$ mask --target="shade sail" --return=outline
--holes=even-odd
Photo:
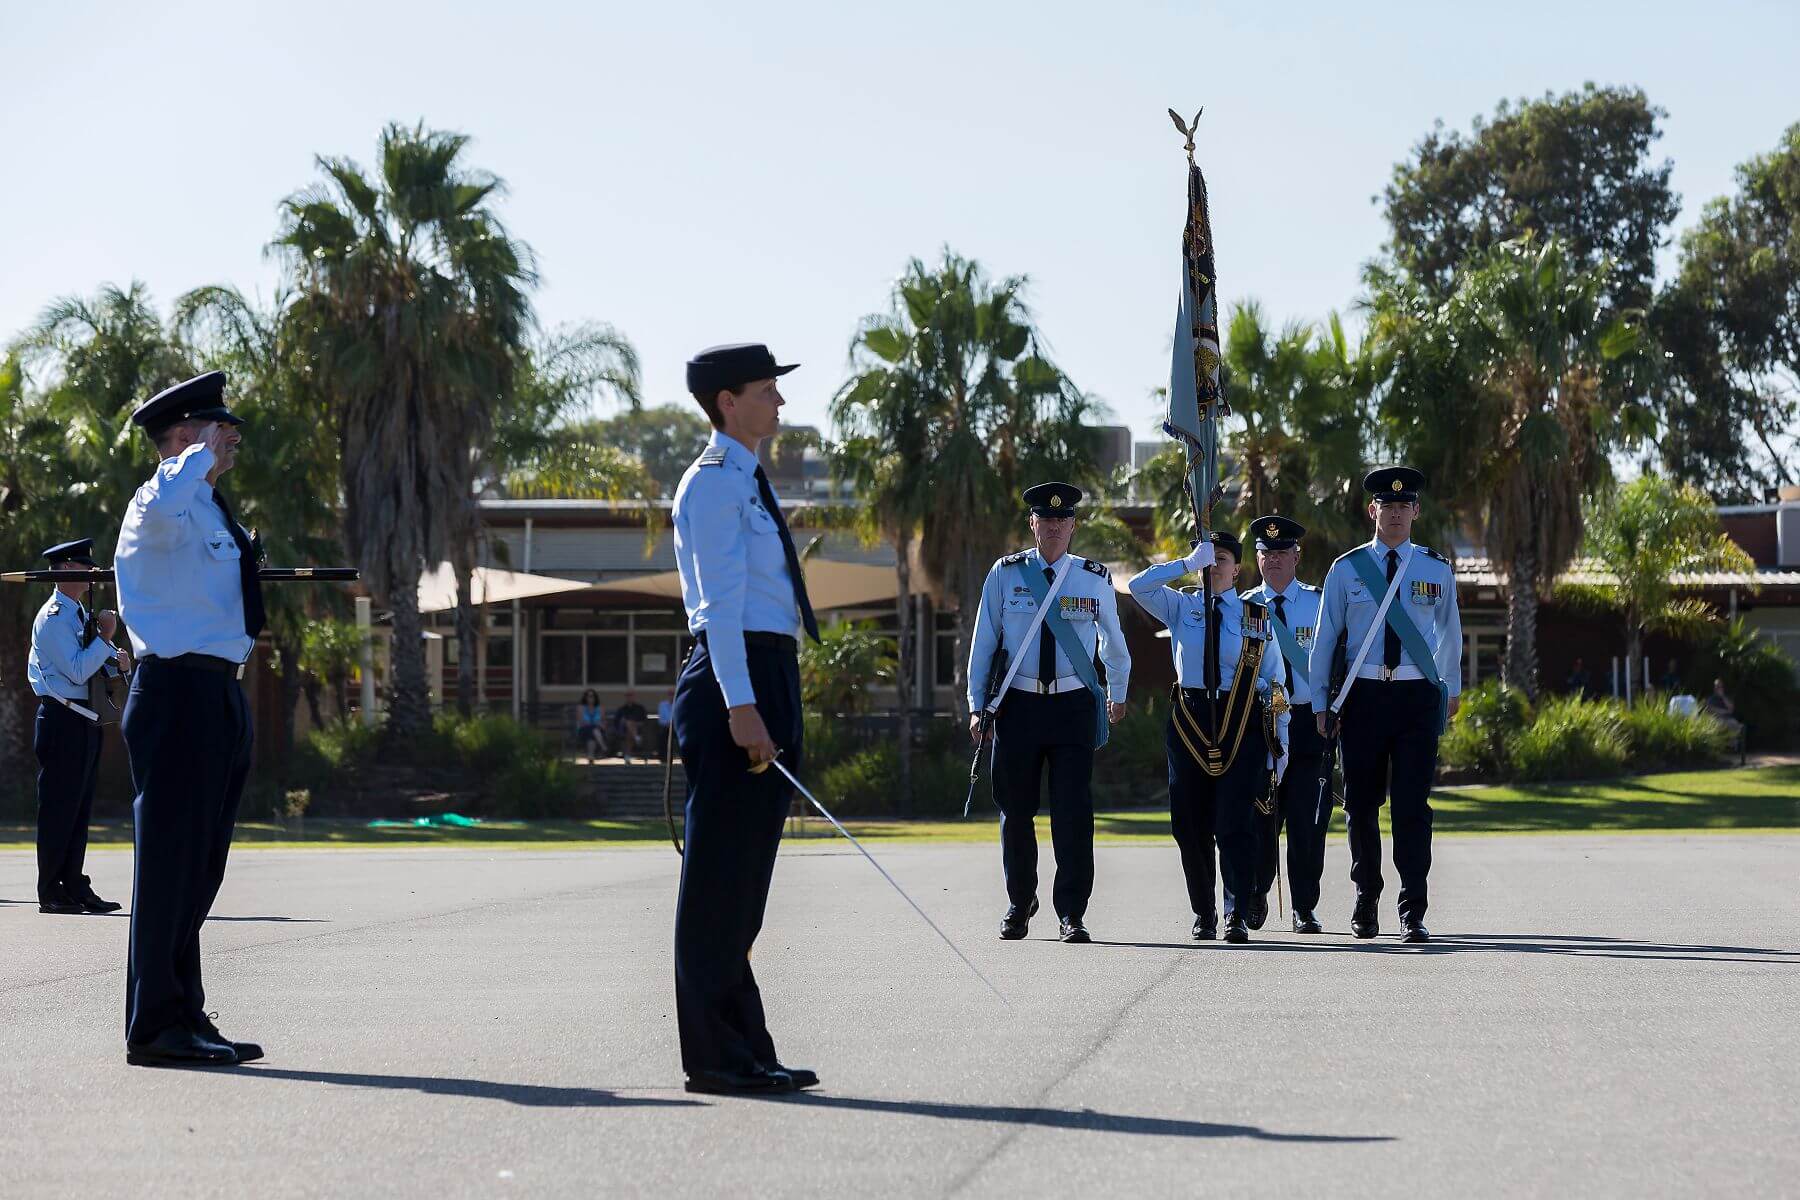
[[[899,592],[894,567],[813,559],[804,566],[809,598],[815,610],[820,611],[894,602]],[[682,595],[679,572],[669,571],[640,575],[586,586],[586,594],[622,594],[679,600]],[[924,592],[915,573],[914,592]]]
[[[471,579],[471,596],[477,606],[585,589],[588,585],[580,581],[479,566],[473,571]],[[420,613],[432,613],[453,610],[456,604],[456,581],[452,565],[446,562],[421,576],[418,591]]]

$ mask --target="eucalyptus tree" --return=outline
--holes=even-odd
[[[348,158],[318,158],[322,180],[283,201],[281,228],[272,248],[286,259],[298,322],[317,381],[332,401],[340,453],[346,541],[372,593],[387,603],[393,622],[389,732],[402,738],[426,731],[431,721],[416,587],[426,566],[447,560],[465,532],[480,450],[491,438],[497,413],[513,389],[534,321],[529,295],[537,276],[529,248],[512,237],[493,209],[505,186],[496,176],[466,165],[464,134],[396,125],[384,129],[372,174]]]

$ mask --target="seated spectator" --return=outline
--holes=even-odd
[[[625,694],[625,702],[615,711],[620,733],[620,749],[626,763],[631,763],[634,752],[638,752],[638,744],[641,728],[648,715],[647,710],[636,701],[634,692],[628,690]]]
[[[578,748],[588,750],[593,758],[604,757],[605,745],[603,732],[604,724],[604,711],[596,691],[590,688],[584,691],[575,709],[575,723]]]
[[[1570,693],[1578,695],[1585,694],[1591,686],[1591,680],[1582,658],[1577,657],[1565,682],[1565,688]]]
[[[1706,709],[1714,715],[1723,719],[1735,717],[1735,707],[1727,693],[1722,679],[1715,679],[1713,691],[1705,702]]]

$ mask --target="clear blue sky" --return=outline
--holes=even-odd
[[[8,4],[0,102],[6,178],[0,192],[0,337],[17,333],[55,296],[142,278],[162,303],[203,282],[270,290],[276,269],[263,255],[281,197],[315,179],[314,153],[348,154],[367,163],[383,122],[420,120],[474,135],[472,160],[510,182],[504,217],[541,257],[545,323],[608,320],[639,346],[651,401],[681,400],[684,358],[708,342],[756,338],[805,366],[787,381],[791,420],[821,421],[859,317],[879,307],[907,258],[950,245],[1000,273],[1023,273],[1052,351],[1077,382],[1145,435],[1159,419],[1147,394],[1165,379],[1184,174],[1180,142],[1163,109],[1206,106],[1201,151],[1213,193],[1222,299],[1259,298],[1274,318],[1313,318],[1354,303],[1361,266],[1384,236],[1375,197],[1394,164],[1437,118],[1458,129],[1501,99],[1598,83],[1638,84],[1669,113],[1658,155],[1672,157],[1686,225],[1706,200],[1730,190],[1732,169],[1800,119],[1800,5],[1781,3],[1282,4],[991,2],[831,3],[253,2]]]

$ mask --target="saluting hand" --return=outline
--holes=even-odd
[[[764,722],[754,704],[732,706],[728,711],[729,726],[733,741],[747,752],[753,768],[776,759],[777,749],[767,730]]]

